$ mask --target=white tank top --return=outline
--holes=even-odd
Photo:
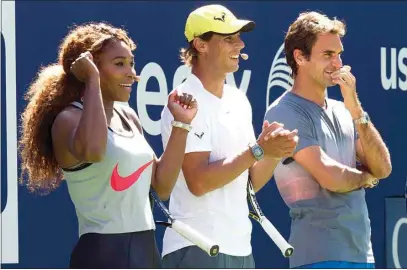
[[[79,226],[79,235],[91,232],[98,233],[120,233],[142,231],[156,229],[150,205],[149,194],[152,173],[154,153],[142,134],[137,129],[134,124],[130,124],[121,112],[116,111],[132,130],[134,135],[127,137],[119,135],[109,128],[106,152],[102,161],[85,166],[79,166],[83,169],[65,169],[64,173],[70,195],[76,210]],[[75,102],[71,105],[83,109],[82,104]]]

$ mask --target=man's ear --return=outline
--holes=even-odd
[[[193,45],[195,48],[199,53],[203,53],[207,51],[207,47],[208,47],[206,42],[200,38],[198,37],[193,40]]]
[[[293,54],[295,61],[296,62],[298,66],[302,66],[303,65],[308,61],[301,50],[297,49],[296,48],[293,52]]]

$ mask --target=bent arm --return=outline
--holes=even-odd
[[[167,146],[160,158],[154,157],[153,172],[151,180],[151,184],[156,193],[161,200],[168,200],[178,177],[184,159],[185,147],[188,134],[187,130],[179,128],[171,128],[170,135]],[[121,108],[128,117],[135,123],[141,134],[143,134],[143,130],[139,118],[133,109],[127,106],[122,106]]]
[[[152,180],[152,185],[158,196],[163,200],[168,200],[168,199],[175,184],[181,169],[182,164],[184,160],[185,147],[188,133],[189,132],[185,130],[180,128],[173,128],[166,148],[162,155],[160,159],[156,159],[155,166],[156,164],[155,173]]]
[[[234,157],[227,158],[210,163],[209,160],[210,152],[193,152],[186,154],[182,168],[188,188],[196,196],[201,196],[207,193],[220,188],[231,182],[246,170],[254,164],[256,160],[253,155],[249,147]]]
[[[250,176],[255,192],[258,192],[262,187],[268,183],[268,182],[272,177],[275,169],[279,163],[281,159],[278,159],[266,158],[264,159],[259,161],[254,164],[250,169]]]
[[[353,191],[371,183],[375,178],[367,172],[363,172],[340,163],[331,158],[318,146],[314,145],[303,149],[295,154],[294,157],[295,161],[300,164],[303,168],[313,176],[320,185],[322,187],[333,192],[342,193]]]
[[[65,159],[61,156],[69,155],[66,159],[71,160],[75,159],[79,162],[97,162],[103,159],[106,149],[108,128],[101,94],[99,80],[91,80],[86,86],[84,99],[83,110],[72,108],[67,108],[58,115],[55,120],[52,127],[52,136],[54,148],[56,152],[56,156],[60,156],[60,160]]]
[[[368,168],[372,175],[379,179],[387,178],[390,174],[392,170],[391,160],[389,151],[376,128],[374,127],[373,123],[370,122],[366,124],[357,124],[356,126],[359,136],[359,138],[356,143],[356,151],[357,157],[362,164]]]

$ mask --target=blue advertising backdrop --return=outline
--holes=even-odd
[[[138,113],[144,126],[146,137],[159,156],[162,152],[159,124],[160,114],[168,92],[179,83],[188,71],[179,61],[178,52],[186,43],[183,32],[187,15],[194,9],[202,5],[216,2],[162,1],[100,1],[60,1],[56,2],[40,1],[15,1],[14,11],[5,10],[3,0],[1,55],[1,160],[2,264],[2,268],[68,268],[70,253],[77,240],[77,223],[73,205],[68,195],[65,183],[49,196],[33,196],[23,187],[18,187],[18,196],[11,195],[12,186],[16,186],[15,147],[6,147],[13,141],[8,135],[18,127],[7,122],[20,115],[26,104],[23,98],[24,93],[40,67],[56,61],[58,46],[71,25],[92,21],[106,21],[118,26],[124,26],[138,45],[135,55],[137,72],[141,73],[142,81],[133,87],[133,93],[129,103]],[[248,61],[241,61],[240,70],[228,76],[227,83],[234,84],[247,94],[253,108],[253,121],[258,135],[267,105],[284,92],[288,74],[278,67],[285,64],[277,61],[283,57],[280,50],[288,26],[302,11],[317,10],[345,21],[348,26],[348,33],[343,39],[344,48],[343,61],[350,66],[357,79],[357,87],[360,99],[391,151],[393,166],[393,173],[376,188],[368,191],[366,196],[372,224],[372,238],[377,267],[394,267],[392,256],[386,256],[387,251],[391,252],[391,232],[393,228],[385,227],[385,197],[404,195],[406,172],[403,157],[406,146],[404,142],[406,129],[405,123],[407,92],[407,35],[403,32],[407,7],[407,2],[379,1],[375,2],[305,1],[225,1],[217,2],[226,6],[239,17],[253,19],[257,25],[253,32],[241,34],[246,46],[244,50],[250,57]],[[258,198],[266,214],[286,238],[289,234],[290,222],[287,208],[280,197],[274,182],[270,181],[258,194]],[[258,224],[254,224],[252,245],[257,268],[287,268],[288,263],[273,243],[263,232]],[[15,57],[6,50],[14,43],[8,41],[5,33],[7,29],[15,31],[16,87],[16,99],[9,93],[15,89],[6,85],[6,78],[12,78],[13,69],[8,68],[7,57]],[[18,225],[7,225],[4,213],[13,200],[19,207],[9,216],[18,217]],[[327,90],[330,97],[341,99],[339,88],[334,87]],[[5,21],[5,12],[15,12],[15,22]],[[12,235],[12,229],[19,234],[14,242],[5,240],[7,235]],[[163,229],[157,228],[157,240],[161,249]],[[399,242],[407,242],[407,234],[399,232]],[[13,101],[16,105],[16,111],[5,111]],[[399,257],[407,253],[407,249],[399,247]],[[389,207],[386,211],[397,211]],[[396,220],[388,223],[394,226]],[[407,267],[405,260],[402,266]]]

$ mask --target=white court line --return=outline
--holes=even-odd
[[[1,215],[1,255],[2,263],[19,263],[18,228],[18,187],[17,164],[17,125],[16,74],[16,66],[15,9],[15,1],[1,1],[1,16],[2,32],[5,43],[5,49],[6,61],[5,65],[6,73],[6,89],[2,89],[6,92],[6,122],[7,156],[6,160],[7,164],[7,203],[5,208]]]

